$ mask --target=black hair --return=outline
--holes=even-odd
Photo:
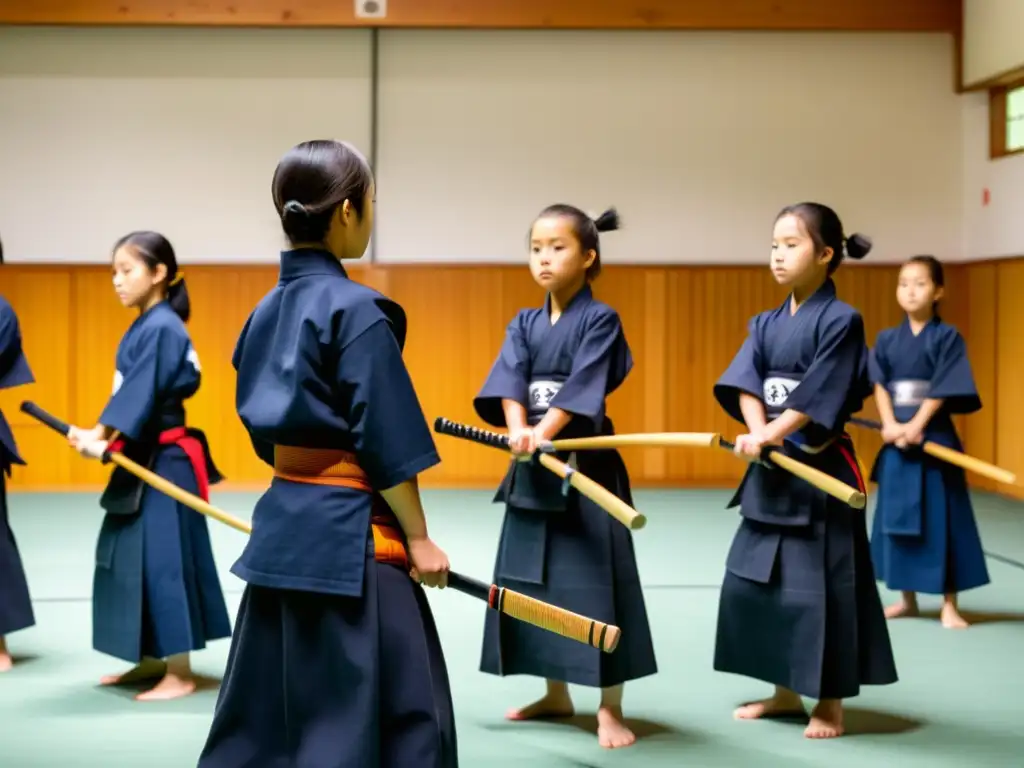
[[[330,140],[315,140],[301,143],[289,150],[279,162],[272,181],[272,194],[275,207],[280,217],[284,234],[292,245],[300,243],[322,243],[326,238],[335,209],[347,199],[359,218],[363,215],[365,198],[373,182],[373,175],[368,163],[361,153],[348,143]]]
[[[0,264],[1,266],[4,262],[3,250],[2,241],[0,241]]]
[[[570,220],[571,228],[584,254],[592,249],[596,255],[586,274],[587,281],[591,281],[597,278],[601,270],[599,233],[617,230],[620,226],[620,218],[615,208],[610,208],[594,219],[577,207],[566,204],[553,204],[544,209],[535,220],[548,217],[564,217]]]
[[[942,263],[935,257],[931,255],[915,255],[908,259],[906,264],[920,264],[926,267],[929,273],[929,276],[936,288],[944,288],[944,269]],[[933,313],[938,318],[939,301],[935,300],[932,305]]]
[[[159,264],[164,265],[167,273],[165,280],[168,303],[183,322],[188,322],[190,315],[190,301],[184,279],[179,276],[179,270],[175,252],[170,242],[162,234],[151,231],[135,231],[124,236],[117,241],[112,249],[114,253],[122,247],[129,247],[146,265],[150,271],[154,271]]]
[[[784,216],[793,215],[799,218],[804,224],[819,254],[830,247],[834,253],[828,265],[828,276],[834,274],[841,264],[845,256],[857,260],[865,258],[872,248],[872,241],[864,235],[856,233],[845,237],[842,223],[836,212],[828,206],[814,202],[802,202],[782,209],[776,217],[776,222]]]

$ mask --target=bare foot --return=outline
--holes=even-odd
[[[120,685],[128,685],[139,682],[162,678],[166,673],[166,664],[160,660],[146,658],[130,670],[124,673],[116,675],[108,675],[101,678],[100,684],[105,686]]]
[[[943,605],[940,615],[941,625],[948,629],[965,629],[969,627],[969,623],[960,613],[956,605],[947,604]]]
[[[174,674],[167,673],[154,688],[135,697],[136,701],[165,701],[180,698],[194,693],[197,686],[193,677],[180,677]]]
[[[537,701],[519,709],[510,709],[506,714],[506,719],[516,721],[538,719],[565,718],[574,716],[574,707],[571,700],[568,696],[556,696],[548,694]]]
[[[776,691],[775,695],[770,698],[745,704],[734,711],[734,717],[739,720],[807,715],[800,695],[790,691]]]
[[[887,607],[884,612],[886,619],[893,619],[903,617],[915,617],[919,615],[919,610],[916,600],[911,600],[901,599],[901,600]]]
[[[816,739],[822,739],[835,738],[844,735],[842,704],[840,700],[821,700],[812,710],[810,721],[804,732],[805,738]]]
[[[597,734],[600,746],[607,749],[612,749],[630,746],[636,742],[635,734],[624,724],[621,708],[600,707],[597,714],[598,728]]]
[[[13,668],[13,660],[10,654],[4,650],[0,654],[0,674],[9,671]]]

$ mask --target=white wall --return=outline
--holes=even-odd
[[[767,258],[772,221],[780,206],[810,198],[833,205],[849,228],[873,236],[878,258],[896,260],[923,249],[951,259],[962,256],[960,107],[952,86],[953,39],[940,35],[490,32],[394,31],[382,36],[381,85],[379,258],[388,261],[464,260],[503,261],[522,259],[528,225],[543,205],[564,200],[596,212],[611,203],[619,207],[628,229],[606,239],[607,262],[759,262]]]
[[[965,250],[969,259],[979,259],[1024,256],[1024,154],[990,159],[990,122],[987,92],[966,94],[963,98],[964,214]],[[963,78],[967,86],[998,77],[1024,65],[1024,0],[964,0]],[[989,197],[988,203],[983,202],[986,189]]]
[[[367,31],[167,29],[29,29],[0,27],[0,234],[6,261],[108,262],[113,241],[133,229],[158,229],[170,238],[183,261],[277,261],[281,240],[270,187],[276,162],[287,149],[302,140],[342,136],[365,148],[370,140],[370,39]]]
[[[1013,70],[1024,67],[1024,0],[963,0],[963,77],[965,85],[970,86],[1002,76]]]
[[[964,177],[964,215],[965,251],[968,259],[979,259],[1024,256],[1024,153],[990,160],[989,132],[990,128],[988,94],[983,92],[966,94],[962,98]],[[984,191],[989,191],[989,203],[984,205]]]
[[[953,260],[965,255],[962,107],[951,86],[953,40],[943,35],[387,31],[381,34],[377,256],[382,261],[521,261],[528,224],[543,205],[564,200],[592,210],[618,205],[627,228],[606,240],[608,262],[756,263],[766,259],[772,218],[781,205],[811,198],[834,205],[848,226],[875,238],[875,259],[895,261],[922,250]],[[109,30],[0,28],[0,233],[8,261],[106,261],[111,242],[130,228],[158,228],[170,235],[184,261],[274,261],[280,243],[268,190],[275,162],[290,145],[307,138],[334,136],[369,149],[369,34],[363,31],[131,29]]]

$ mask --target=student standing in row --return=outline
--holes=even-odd
[[[738,708],[734,716],[745,719],[805,713],[801,695],[817,700],[804,734],[809,738],[832,738],[844,733],[842,700],[858,695],[862,685],[887,685],[897,680],[892,650],[871,563],[864,515],[786,472],[752,462],[731,504],[740,506],[741,522],[729,553],[721,592],[714,669],[746,676],[775,685],[773,696]],[[861,236],[844,237],[841,221],[832,209],[817,203],[802,203],[782,209],[774,225],[770,266],[775,280],[792,291],[780,307],[753,317],[745,343],[713,389],[716,399],[730,416],[746,425],[748,432],[736,438],[736,451],[756,463],[770,445],[863,491],[864,483],[845,424],[869,394],[864,325],[859,312],[838,299],[832,277],[846,255],[857,259],[865,257],[871,245]]]
[[[190,694],[197,689],[189,654],[204,648],[209,641],[230,637],[231,630],[205,517],[116,467],[100,502],[106,512],[98,539],[93,594],[93,648],[137,665],[132,670],[103,678],[105,686],[157,680],[155,687],[137,697],[141,701],[172,699]],[[123,305],[139,311],[117,348],[113,392],[93,429],[72,427],[67,438],[83,455],[99,459],[107,449],[119,451],[179,487],[208,500],[208,486],[221,480],[201,430],[186,426],[185,401],[194,396],[201,383],[200,363],[185,326],[191,312],[187,290],[172,244],[157,232],[139,231],[125,236],[115,244],[112,257],[114,289]]]
[[[946,628],[966,628],[968,624],[958,609],[957,593],[989,584],[989,576],[964,470],[923,453],[919,446],[925,439],[958,451],[963,449],[951,417],[979,411],[981,406],[962,335],[937,314],[944,289],[943,265],[932,256],[915,256],[902,266],[896,296],[907,317],[899,326],[881,331],[870,356],[870,373],[883,426],[882,434],[885,444],[873,468],[872,479],[878,482],[871,546],[875,572],[888,588],[902,592],[901,599],[886,609],[890,618],[918,615],[917,592],[944,596],[940,620]]]
[[[569,716],[575,711],[567,685],[571,683],[602,689],[597,719],[599,744],[609,749],[632,745],[636,738],[624,721],[622,703],[625,682],[657,673],[657,666],[630,530],[574,490],[563,496],[560,479],[533,461],[514,461],[495,499],[507,504],[495,570],[495,583],[622,628],[621,643],[611,655],[491,612],[486,616],[481,670],[496,675],[530,675],[546,679],[546,694],[535,703],[509,711],[508,718],[518,720]],[[537,284],[548,293],[543,308],[520,311],[509,325],[501,351],[475,403],[477,414],[489,424],[508,429],[511,449],[525,458],[546,440],[614,433],[606,411],[606,398],[622,384],[632,367],[632,357],[616,310],[595,299],[589,286],[601,270],[599,233],[617,228],[617,216],[612,209],[594,220],[574,206],[554,205],[541,212],[530,232],[530,270]],[[632,503],[628,472],[617,450],[576,453],[579,471],[595,478],[627,503]]]

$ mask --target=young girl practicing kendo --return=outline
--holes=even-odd
[[[260,302],[244,325],[232,360],[237,372],[236,407],[259,457],[274,468],[274,480],[253,511],[253,532],[232,572],[246,582],[225,677],[199,768],[458,768],[457,742],[447,668],[423,585],[445,587],[450,562],[429,536],[416,480],[420,473],[441,462],[402,356],[407,327],[404,309],[381,294],[350,279],[341,261],[361,258],[373,231],[375,190],[372,172],[364,157],[347,143],[314,140],[294,147],[280,161],[272,181],[272,196],[289,247],[281,254],[279,283]]]
[[[488,611],[486,616],[481,671],[504,676],[522,674],[546,678],[548,691],[540,700],[508,713],[510,719],[566,717],[575,711],[568,690],[569,683],[602,688],[597,718],[599,743],[606,748],[625,747],[636,740],[622,718],[623,683],[656,673],[657,667],[630,531],[589,500],[571,491],[564,497],[561,479],[533,461],[513,461],[495,500],[507,503],[495,570],[496,583],[587,616],[622,627],[622,639],[615,653],[610,655]],[[536,282],[548,293],[543,308],[520,311],[508,327],[503,347],[474,405],[479,416],[491,425],[508,428],[512,450],[524,458],[532,454],[540,443],[554,439],[614,433],[606,412],[606,397],[622,384],[633,364],[618,313],[593,297],[589,284],[600,272],[599,232],[617,228],[617,216],[610,210],[595,221],[574,206],[554,205],[541,212],[530,232],[530,270]],[[600,450],[575,453],[579,471],[596,479],[627,503],[632,503],[628,473],[617,450]]]
[[[884,685],[897,681],[893,655],[871,564],[864,514],[779,468],[757,463],[770,445],[864,492],[864,483],[845,424],[869,394],[863,321],[858,311],[838,299],[832,277],[846,255],[859,260],[867,254],[871,244],[858,235],[844,238],[842,225],[834,210],[817,203],[802,203],[782,209],[774,225],[770,265],[775,281],[791,290],[781,306],[751,319],[747,340],[713,389],[716,399],[729,415],[747,426],[748,432],[737,437],[735,451],[752,462],[730,506],[740,505],[741,522],[728,555],[720,602],[714,668],[774,684],[774,696],[739,708],[734,716],[745,719],[805,713],[801,695],[818,700],[804,734],[810,738],[830,738],[844,733],[842,700],[859,694],[861,685]]]
[[[978,411],[982,407],[961,334],[938,316],[937,308],[945,287],[942,264],[932,256],[915,256],[900,271],[896,297],[907,317],[899,326],[881,331],[871,352],[869,370],[882,423],[884,445],[873,468],[872,479],[878,483],[871,549],[876,574],[890,589],[902,591],[902,598],[885,611],[890,618],[918,615],[916,592],[945,596],[940,617],[946,628],[964,628],[969,625],[958,610],[957,593],[988,584],[989,576],[964,471],[919,450],[925,439],[957,451],[963,450],[951,417]]]
[[[24,461],[19,454],[13,434],[4,416],[0,412],[0,672],[9,671],[14,664],[6,643],[6,635],[34,626],[35,620],[26,576],[15,538],[8,519],[6,480],[13,465],[25,465]],[[22,349],[22,340],[18,318],[10,304],[5,298],[0,297],[0,390],[34,383],[34,378]]]
[[[102,679],[108,685],[157,680],[156,686],[136,698],[141,701],[179,698],[196,689],[189,653],[204,648],[209,641],[229,637],[231,629],[204,517],[119,468],[114,469],[100,503],[106,512],[98,539],[93,594],[93,648],[137,665],[131,671]],[[112,395],[93,429],[72,427],[67,438],[85,457],[100,458],[107,449],[120,452],[184,490],[208,499],[208,487],[222,478],[211,461],[203,432],[186,426],[184,401],[194,395],[200,386],[200,363],[185,326],[191,312],[187,291],[171,244],[156,232],[134,232],[117,241],[113,253],[113,285],[122,304],[140,312],[118,345]]]

